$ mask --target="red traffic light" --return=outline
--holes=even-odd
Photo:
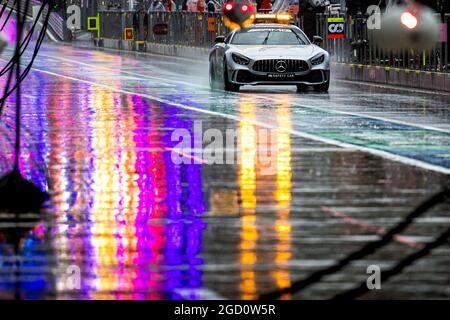
[[[234,3],[232,2],[227,2],[224,6],[224,10],[227,11],[232,11],[234,8]]]
[[[408,11],[406,11],[402,13],[400,17],[400,20],[403,25],[409,29],[413,29],[417,27],[418,23],[418,21],[417,17],[410,12]]]

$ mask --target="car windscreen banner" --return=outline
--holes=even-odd
[[[334,18],[329,18],[327,19],[328,23],[328,39],[344,39],[345,37],[345,19],[342,17],[332,17]]]

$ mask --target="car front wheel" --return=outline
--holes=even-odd
[[[219,89],[219,85],[217,80],[216,77],[215,69],[212,61],[210,61],[209,68],[209,79],[210,87],[212,90],[216,90]]]
[[[298,84],[297,87],[297,93],[302,93],[307,91],[308,87],[307,85],[303,84]]]
[[[228,70],[226,62],[224,62],[224,73],[223,77],[224,81],[224,87],[225,91],[234,92],[240,91],[239,90],[240,86],[235,84],[231,83],[228,78]]]
[[[321,84],[317,85],[316,85],[312,88],[314,88],[314,91],[319,92],[328,92],[330,83],[330,81],[328,81]]]

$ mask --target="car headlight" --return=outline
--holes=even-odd
[[[324,62],[325,58],[325,54],[321,54],[321,55],[315,57],[311,59],[311,64],[314,65],[318,65]]]
[[[241,55],[237,55],[239,54],[232,53],[232,58],[235,63],[242,65],[248,65],[250,63],[250,59]]]

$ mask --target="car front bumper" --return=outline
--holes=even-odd
[[[278,72],[263,72],[255,71],[253,68],[255,61],[251,61],[247,67],[230,61],[228,63],[228,78],[231,83],[239,85],[296,85],[300,84],[309,85],[319,85],[328,82],[330,79],[330,75],[329,60],[317,66],[312,66],[309,62],[307,70],[299,72],[286,72],[282,73]]]

